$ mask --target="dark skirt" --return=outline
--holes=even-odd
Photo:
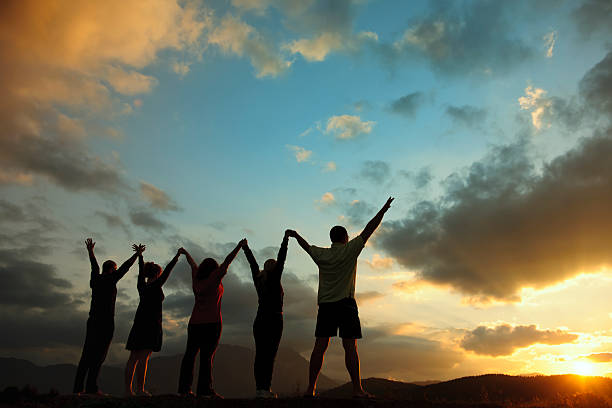
[[[135,321],[130,331],[126,345],[126,349],[131,350],[140,350],[149,349],[158,352],[161,350],[163,335],[162,327],[160,323],[156,321],[142,322]]]

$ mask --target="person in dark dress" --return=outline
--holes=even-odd
[[[91,265],[90,287],[92,291],[92,296],[85,341],[80,360],[77,369],[73,389],[74,394],[83,393],[85,377],[87,376],[87,382],[85,388],[85,393],[102,395],[102,392],[98,389],[97,380],[101,367],[106,357],[114,332],[114,324],[115,304],[117,291],[116,284],[128,271],[136,259],[145,249],[145,245],[132,245],[135,254],[122,264],[118,270],[115,261],[108,260],[103,263],[102,274],[94,253],[95,242],[90,238],[85,241]]]
[[[184,396],[192,396],[193,373],[196,356],[200,352],[200,366],[197,393],[198,397],[213,398],[222,398],[213,388],[212,366],[215,352],[218,345],[222,329],[221,304],[224,289],[221,281],[226,274],[229,266],[241,248],[247,246],[247,242],[244,238],[227,256],[220,266],[213,258],[207,258],[198,266],[190,255],[183,249],[179,251],[185,254],[192,271],[192,285],[195,298],[195,302],[188,326],[188,336],[185,354],[182,360],[179,380],[178,393]]]
[[[151,394],[144,390],[148,361],[152,352],[157,352],[161,350],[163,332],[162,331],[162,303],[164,299],[163,286],[177,262],[180,255],[180,250],[162,272],[161,266],[151,262],[144,263],[142,255],[139,255],[139,272],[137,286],[140,299],[132,327],[127,340],[126,347],[131,353],[125,368],[125,391],[127,396],[133,396],[132,385],[135,368],[137,371],[136,375],[137,389],[136,394],[150,396]]]
[[[282,335],[283,327],[283,301],[284,293],[281,283],[281,277],[286,259],[289,234],[287,229],[283,238],[276,260],[272,259],[265,260],[264,269],[260,271],[258,264],[250,248],[246,244],[243,250],[249,263],[258,297],[258,310],[253,326],[253,333],[255,341],[256,351],[254,366],[254,373],[256,385],[256,398],[276,398],[276,394],[270,390],[275,359]]]

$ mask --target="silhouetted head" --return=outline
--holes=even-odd
[[[330,238],[333,244],[334,243],[343,243],[343,244],[348,242],[348,234],[345,228],[341,226],[334,226],[330,231]]]
[[[104,262],[102,266],[102,274],[107,274],[115,272],[117,270],[117,266],[115,262],[111,260],[108,260]]]
[[[276,265],[276,260],[271,258],[271,259],[266,260],[264,264],[264,271],[269,271],[273,270]]]
[[[208,278],[213,271],[219,267],[217,261],[212,258],[205,258],[201,263],[198,268],[197,277],[199,279],[204,279]]]
[[[161,274],[162,273],[162,269],[159,265],[152,262],[148,262],[144,264],[144,276],[150,281],[157,279]]]

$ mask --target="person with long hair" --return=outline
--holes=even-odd
[[[92,291],[92,295],[84,345],[76,373],[73,390],[76,395],[83,392],[85,379],[87,375],[87,381],[85,389],[85,393],[102,395],[102,392],[98,389],[97,380],[102,364],[105,359],[113,337],[114,327],[115,306],[117,291],[116,284],[128,271],[136,259],[145,249],[144,245],[133,244],[132,248],[136,252],[118,268],[114,261],[108,260],[103,263],[101,274],[94,252],[95,242],[89,237],[85,242],[91,266],[90,287]]]
[[[131,351],[125,370],[125,392],[128,397],[134,395],[132,388],[133,377],[136,369],[136,395],[151,396],[149,392],[144,390],[148,361],[152,353],[160,351],[163,337],[162,324],[162,303],[165,297],[162,288],[179,258],[181,251],[179,250],[163,271],[159,265],[152,262],[144,263],[143,256],[139,253],[139,272],[137,286],[140,300],[125,348]]]
[[[271,391],[271,386],[274,363],[282,335],[283,329],[283,303],[284,293],[281,281],[281,277],[286,259],[289,236],[289,229],[285,233],[276,259],[269,259],[265,261],[263,270],[259,269],[258,263],[248,245],[244,246],[243,250],[249,263],[255,288],[258,296],[258,307],[256,316],[253,326],[253,332],[256,350],[254,366],[254,373],[256,385],[256,398],[277,398],[276,394]]]
[[[181,365],[178,389],[178,393],[185,396],[193,395],[192,389],[193,373],[196,355],[200,352],[200,365],[197,392],[198,396],[209,398],[222,398],[213,388],[212,366],[215,352],[218,345],[222,329],[221,301],[224,291],[222,280],[240,249],[247,245],[247,240],[243,238],[227,256],[220,266],[213,258],[206,258],[198,266],[186,250],[180,249],[181,253],[185,254],[192,271],[192,286],[195,297],[195,302],[188,326],[188,335],[186,349]]]

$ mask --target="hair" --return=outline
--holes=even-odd
[[[264,270],[272,270],[275,266],[277,261],[275,259],[269,258],[271,259],[267,259],[264,264]]]
[[[102,272],[103,274],[106,273],[110,270],[116,268],[116,264],[115,262],[111,260],[108,260],[104,262],[102,266]]]
[[[205,258],[201,263],[198,268],[197,276],[196,274],[197,279],[205,279],[209,277],[212,272],[213,271],[219,267],[217,261],[212,258]]]
[[[154,279],[160,276],[162,272],[162,268],[159,265],[152,262],[146,262],[144,265],[144,276],[149,279]]]
[[[344,227],[340,226],[335,226],[331,228],[330,233],[330,238],[333,244],[334,243],[343,243],[347,241],[348,239],[348,235],[347,231]]]

